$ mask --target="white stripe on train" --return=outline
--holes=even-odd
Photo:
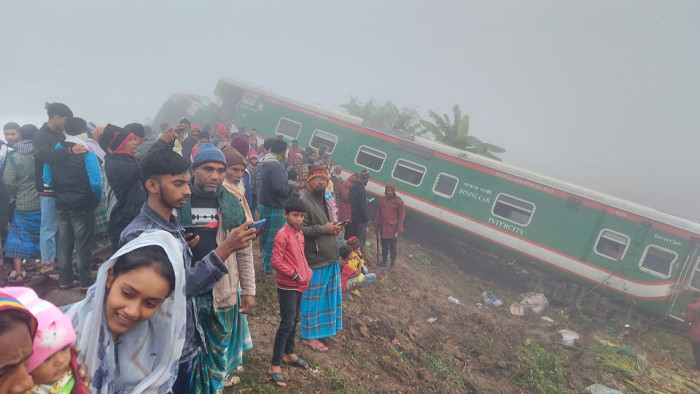
[[[586,264],[538,245],[532,242],[517,238],[504,231],[498,230],[475,220],[443,210],[412,196],[399,191],[399,195],[404,201],[406,206],[433,218],[479,236],[500,245],[526,255],[564,271],[620,293],[629,295],[639,299],[662,299],[670,297],[672,290],[672,283],[638,283],[617,275],[610,273],[591,265]],[[384,185],[370,180],[367,186],[368,191],[381,196],[384,192]]]

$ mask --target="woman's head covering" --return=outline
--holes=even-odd
[[[185,274],[182,249],[176,239],[169,233],[160,230],[146,232],[122,247],[106,262],[102,264],[98,272],[96,282],[89,290],[84,300],[70,306],[66,313],[71,317],[77,338],[76,346],[82,350],[78,358],[80,363],[85,363],[92,376],[91,391],[101,393],[112,393],[122,390],[134,392],[166,392],[174,383],[177,376],[178,365],[185,340],[186,311]],[[115,345],[105,317],[106,283],[109,269],[113,267],[119,257],[134,250],[147,246],[160,246],[166,253],[175,273],[175,287],[172,293],[162,304],[159,310],[149,319],[139,324],[119,337],[119,347],[118,368],[115,364]],[[117,369],[120,376],[115,376]]]
[[[3,288],[0,288],[0,313],[12,310],[20,312],[26,314],[29,319],[30,324],[29,329],[32,339],[34,338],[37,330],[38,324],[36,319],[32,313],[28,310],[29,309],[15,297],[5,292]]]

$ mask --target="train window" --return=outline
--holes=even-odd
[[[385,161],[386,157],[385,153],[375,149],[365,146],[361,146],[358,150],[357,154],[355,158],[355,163],[363,167],[376,171],[380,171]]]
[[[245,94],[242,100],[241,101],[243,104],[251,106],[254,106],[257,100],[257,97],[250,94]]]
[[[506,194],[499,194],[496,199],[492,208],[492,213],[493,215],[523,226],[528,226],[535,211],[535,205],[531,203]]]
[[[395,164],[392,174],[393,178],[407,183],[416,186],[420,185],[426,172],[426,168],[419,164],[402,159],[398,159]]]
[[[286,118],[280,118],[277,126],[275,132],[276,135],[282,135],[292,140],[294,140],[298,138],[302,125],[299,123]]]
[[[326,152],[330,154],[333,152],[339,137],[324,131],[316,129],[313,134],[309,143],[311,147],[318,149],[322,146],[326,146]]]
[[[435,183],[433,187],[433,193],[448,198],[452,198],[456,190],[459,180],[457,177],[444,173],[440,173],[437,177]]]
[[[629,237],[620,233],[605,229],[601,231],[598,238],[594,249],[596,254],[615,261],[619,261],[623,259],[630,241]]]
[[[646,247],[639,264],[641,270],[656,276],[663,278],[669,278],[671,275],[673,263],[677,260],[678,256],[676,252],[653,245],[650,245]]]

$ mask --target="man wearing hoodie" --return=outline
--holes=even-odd
[[[260,206],[260,216],[267,220],[264,227],[261,238],[261,243],[263,262],[263,270],[266,275],[273,276],[274,272],[271,263],[273,245],[275,236],[285,223],[283,215],[284,205],[292,193],[293,189],[289,182],[287,172],[283,165],[287,144],[284,140],[275,139],[271,143],[270,153],[264,156],[260,162],[258,167]]]
[[[405,207],[402,199],[396,195],[396,190],[393,183],[388,183],[385,188],[385,195],[381,197],[375,216],[375,229],[380,234],[382,251],[382,261],[377,265],[382,266],[387,266],[387,255],[390,250],[391,263],[390,268],[393,269],[395,265],[397,246],[397,239],[404,230]]]
[[[147,197],[140,180],[140,173],[139,166],[135,158],[136,151],[143,142],[145,135],[144,127],[137,123],[127,124],[123,129],[114,128],[112,135],[108,136],[110,140],[109,147],[111,153],[105,156],[105,173],[109,184],[116,197],[117,203],[110,212],[109,225],[109,236],[112,247],[112,252],[116,253],[122,231],[141,211],[141,207],[146,201]]]
[[[59,241],[57,251],[57,259],[59,275],[59,287],[63,289],[74,287],[72,260],[73,248],[76,249],[79,283],[82,291],[86,292],[93,282],[91,271],[91,255],[95,229],[95,209],[102,197],[102,177],[98,159],[94,152],[89,151],[78,154],[73,154],[59,164],[47,163],[44,168],[43,175],[44,182],[56,192],[56,215],[58,219]],[[87,146],[87,124],[84,119],[72,117],[65,120],[65,140],[56,144],[55,149],[72,151],[78,145]]]

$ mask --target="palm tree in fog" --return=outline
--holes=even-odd
[[[439,115],[430,109],[429,114],[433,122],[423,119],[419,120],[424,129],[419,134],[432,133],[436,139],[448,145],[493,159],[502,161],[495,153],[504,153],[505,149],[495,145],[481,141],[479,138],[469,135],[469,115],[462,116],[461,111],[458,105],[453,105],[453,116],[452,121],[447,114]]]

